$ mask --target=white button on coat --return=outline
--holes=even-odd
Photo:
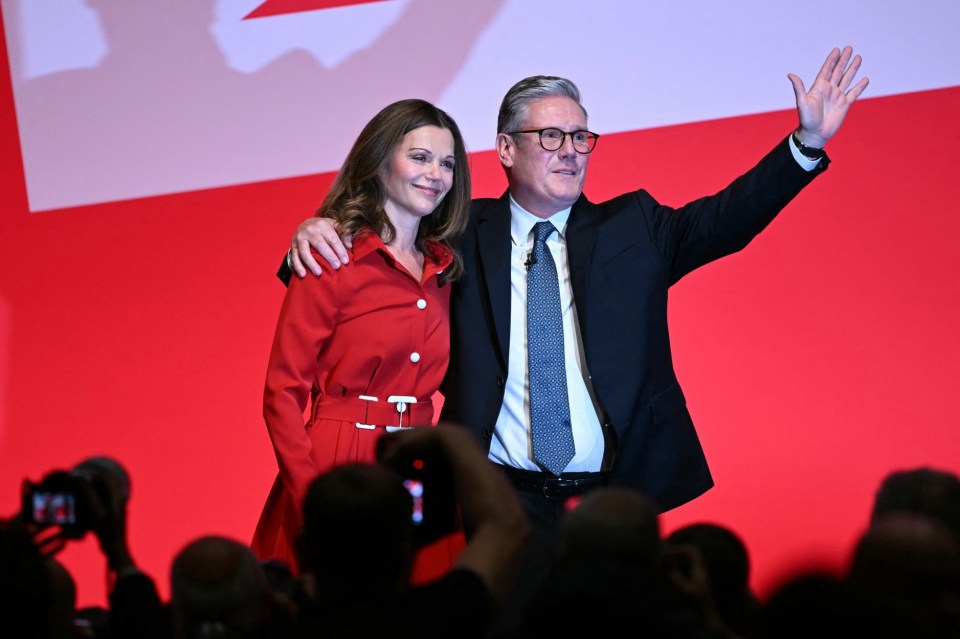
[[[416,304],[418,308],[422,310],[426,308],[427,304],[426,300],[424,299],[419,299]]]
[[[416,363],[420,361],[421,357],[419,353],[415,352],[410,355],[410,358],[411,362]]]

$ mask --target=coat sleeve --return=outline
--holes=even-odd
[[[792,156],[786,137],[753,168],[717,194],[696,200],[678,209],[661,206],[655,202],[647,203],[644,208],[651,211],[652,233],[668,264],[671,284],[698,267],[724,256],[741,250],[774,219],[779,212],[806,186],[827,167],[830,159],[825,157],[813,171],[805,171]]]
[[[304,413],[317,374],[318,356],[325,342],[333,333],[338,318],[340,273],[326,270],[321,277],[295,278],[290,282],[279,316],[268,364],[263,401],[263,414],[267,429],[276,453],[282,481],[296,503],[301,504],[309,484],[318,472],[312,458],[312,444],[304,424]]]

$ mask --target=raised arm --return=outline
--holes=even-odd
[[[836,134],[844,120],[850,107],[868,86],[869,79],[865,77],[853,84],[862,61],[859,55],[854,56],[852,47],[846,46],[841,50],[834,48],[827,57],[809,90],[805,88],[803,81],[795,74],[789,73],[787,78],[791,81],[795,93],[800,125],[796,132],[799,139],[804,145],[815,148],[821,148]]]

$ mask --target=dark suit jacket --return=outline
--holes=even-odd
[[[572,210],[566,231],[570,272],[587,366],[609,430],[608,444],[617,447],[611,470],[611,483],[639,488],[666,510],[687,502],[710,488],[713,482],[672,364],[667,322],[667,288],[693,269],[744,247],[807,184],[828,165],[826,158],[809,174],[797,164],[785,139],[752,169],[721,192],[675,209],[661,205],[643,189],[595,205],[581,195]],[[474,200],[470,224],[461,243],[466,274],[453,286],[451,364],[441,389],[446,399],[441,418],[466,425],[488,449],[501,404],[507,372],[510,314],[510,201],[506,194],[499,199]]]

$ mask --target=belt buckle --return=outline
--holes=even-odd
[[[411,427],[404,427],[402,423],[403,415],[409,405],[417,403],[416,397],[394,395],[387,398],[387,403],[395,403],[397,411],[399,414],[397,427],[389,426],[385,427],[388,433],[406,429]]]
[[[573,493],[565,493],[564,491],[577,485],[577,480],[565,480],[558,477],[554,477],[543,479],[542,493],[544,497],[551,500],[564,498]]]
[[[360,429],[369,430],[374,430],[377,426],[373,425],[356,422],[356,428]],[[379,398],[372,396],[361,395],[357,398],[361,400],[368,401],[377,402]]]

